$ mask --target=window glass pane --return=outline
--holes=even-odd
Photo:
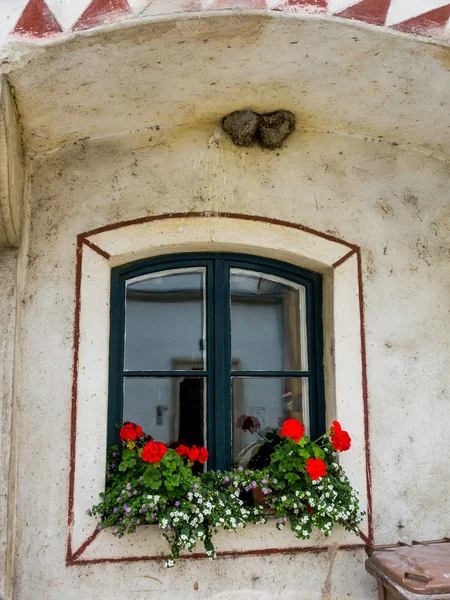
[[[231,269],[230,279],[231,301],[231,353],[232,363],[238,364],[238,370],[268,370],[272,371],[289,370],[307,370],[306,303],[304,287],[275,276],[238,269]]]
[[[265,450],[263,446],[267,440],[273,439],[273,434],[278,431],[286,418],[295,418],[302,422],[308,436],[309,430],[308,378],[297,377],[276,378],[266,377],[262,378],[258,377],[247,378],[241,377],[232,377],[232,401],[233,463],[245,466],[255,454]]]
[[[150,274],[127,281],[126,288],[125,364],[125,370],[178,370],[195,368],[203,369],[205,364],[206,345],[205,336],[205,268],[193,269],[175,270]]]
[[[184,444],[201,446],[206,445],[206,428],[205,424],[206,414],[205,406],[206,398],[206,382],[205,378],[186,377],[184,378],[125,378],[124,387],[123,421],[129,421],[139,424],[146,433],[152,436],[155,440],[168,444],[179,442]]]

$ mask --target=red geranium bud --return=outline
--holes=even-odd
[[[326,465],[323,460],[319,458],[315,459],[310,457],[306,462],[306,470],[310,476],[312,480],[316,480],[326,475],[327,474]]]
[[[182,444],[180,444],[175,450],[179,456],[188,456],[190,450],[189,447],[186,446]]]
[[[304,436],[305,430],[303,425],[296,419],[287,419],[283,424],[281,431],[281,437],[287,437],[292,439],[296,443]]]
[[[341,426],[338,421],[333,421],[332,423],[330,436],[334,449],[340,452],[348,450],[351,446],[351,439],[347,431],[342,430]]]
[[[121,441],[125,441],[134,440],[142,436],[144,432],[140,426],[130,422],[124,425],[121,429],[119,434]]]
[[[164,444],[159,442],[152,441],[147,443],[144,447],[142,451],[142,461],[154,463],[159,462],[166,453],[168,449]]]

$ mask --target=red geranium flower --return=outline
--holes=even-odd
[[[337,421],[332,422],[330,438],[334,448],[334,449],[340,452],[348,450],[351,446],[351,438],[347,431],[342,430],[341,424]]]
[[[142,461],[154,463],[159,462],[166,453],[168,449],[167,446],[159,442],[152,441],[147,443],[144,447],[142,451]]]
[[[137,439],[143,435],[143,431],[140,426],[130,422],[125,424],[121,429],[119,434],[122,441],[128,441]]]
[[[175,450],[179,456],[188,456],[190,449],[190,448],[182,444],[180,444]]]
[[[199,456],[198,461],[202,464],[203,464],[208,460],[209,454],[208,450],[204,447],[203,447],[199,449]]]
[[[189,460],[193,461],[199,461],[200,457],[200,448],[194,445],[189,449],[188,456]]]
[[[284,421],[281,431],[281,437],[287,437],[292,439],[296,443],[304,436],[305,430],[303,425],[296,419],[291,418]]]
[[[306,469],[312,480],[316,480],[326,475],[327,474],[326,465],[323,460],[319,458],[315,459],[310,457],[306,462]]]

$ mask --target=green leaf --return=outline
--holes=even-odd
[[[133,467],[136,463],[136,459],[134,458],[132,458],[127,461],[128,465],[128,467]]]
[[[124,448],[122,452],[122,460],[127,460],[130,458],[135,456],[135,454],[133,450],[128,448]]]
[[[118,469],[120,471],[126,471],[128,468],[128,463],[127,461],[123,461],[119,464]]]
[[[325,456],[325,454],[323,450],[318,446],[314,445],[313,448],[313,452],[316,458],[321,458],[322,460]]]
[[[154,489],[153,484],[158,481],[158,489],[161,484],[161,479],[162,475],[160,470],[151,465],[149,465],[146,469],[143,474],[143,481],[145,485],[150,486]]]

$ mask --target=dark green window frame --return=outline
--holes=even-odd
[[[123,381],[125,377],[205,377],[207,381],[207,422],[209,459],[208,464],[210,469],[230,469],[232,462],[232,422],[231,376],[259,377],[307,377],[309,384],[309,409],[311,438],[316,438],[325,432],[325,412],[323,358],[322,293],[322,275],[281,261],[251,255],[226,253],[184,253],[142,260],[113,268],[111,275],[109,389],[108,428],[108,445],[119,442],[117,426],[123,419]],[[206,316],[207,354],[206,369],[201,371],[163,371],[157,370],[135,371],[124,371],[125,297],[127,280],[147,274],[174,269],[206,267]],[[230,268],[246,269],[285,278],[306,288],[306,322],[308,341],[308,371],[231,371],[230,288]]]

